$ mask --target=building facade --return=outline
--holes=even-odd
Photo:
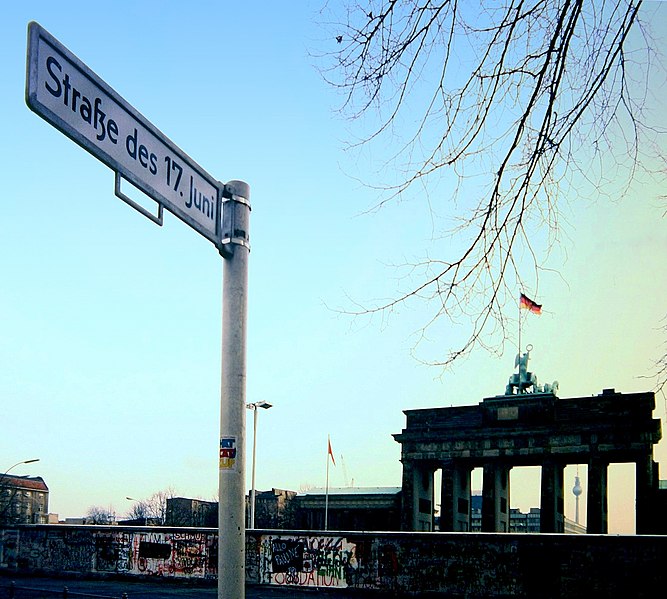
[[[256,492],[255,497],[255,527],[267,529],[286,529],[294,527],[296,520],[297,500],[296,502],[297,492],[286,490],[273,488],[269,491]],[[250,526],[250,506],[251,496],[247,497],[246,521]]]
[[[165,526],[190,527],[218,527],[218,503],[204,500],[179,497],[167,498]]]
[[[318,489],[297,494],[295,510],[296,528],[306,530],[355,531],[400,531],[401,487],[363,487],[361,488],[343,488],[329,489],[328,496],[325,490]]]
[[[315,489],[299,493],[292,491],[274,488],[268,491],[255,492],[255,529],[266,529],[365,531],[400,531],[400,487],[372,487],[367,488],[333,488],[328,493],[323,489]],[[202,527],[218,527],[218,503],[179,497],[167,499],[167,515],[165,526]],[[250,494],[246,498],[246,519],[249,527],[250,511]]]
[[[541,517],[540,508],[533,507],[527,512],[523,512],[518,508],[510,508],[509,521],[509,533],[541,533]],[[481,496],[479,496],[479,507],[475,508],[475,497],[473,497],[473,509],[471,515],[471,532],[482,532]],[[586,528],[566,517],[564,519],[564,533],[569,534],[586,534]]]
[[[48,505],[49,491],[47,485],[41,477],[3,475],[0,479],[0,524],[10,525],[15,524],[46,524],[48,520]]]

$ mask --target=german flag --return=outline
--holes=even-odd
[[[521,293],[520,296],[520,307],[528,310],[536,314],[541,314],[542,305],[537,303],[526,296],[525,294]]]
[[[331,445],[329,436],[328,439],[328,456],[330,456],[334,466],[336,465],[334,456]]]

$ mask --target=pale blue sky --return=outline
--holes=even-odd
[[[331,470],[331,485],[401,486],[400,446],[390,436],[404,427],[403,409],[470,404],[503,392],[517,350],[510,343],[501,358],[479,352],[447,373],[420,365],[409,355],[420,316],[418,304],[385,320],[353,321],[331,309],[350,307],[348,297],[365,300],[388,295],[395,287],[393,264],[420,256],[429,245],[431,230],[427,210],[408,202],[371,215],[361,215],[378,197],[345,174],[357,171],[356,155],[342,151],[349,125],[335,114],[338,97],[320,78],[308,51],[325,43],[315,21],[319,2],[194,2],[120,2],[94,7],[89,3],[6,3],[0,28],[0,48],[4,63],[0,102],[0,164],[4,182],[0,212],[0,389],[1,403],[0,472],[19,460],[40,457],[40,463],[18,468],[13,472],[43,476],[51,489],[51,510],[62,517],[83,515],[90,505],[113,506],[120,516],[131,507],[124,497],[144,498],[169,486],[182,495],[211,499],[217,495],[217,442],[219,430],[221,259],[211,244],[169,213],[161,229],[113,196],[113,172],[25,107],[24,97],[27,24],[36,20],[218,180],[242,179],[250,184],[252,197],[248,355],[248,401],[267,400],[276,407],[259,415],[257,489],[323,486],[328,433],[340,466]],[[651,390],[652,363],[664,352],[665,282],[664,258],[667,247],[664,189],[644,180],[622,199],[570,203],[564,222],[563,247],[548,264],[560,272],[541,276],[538,301],[544,304],[544,315],[526,319],[522,341],[534,344],[531,367],[542,383],[559,379],[561,397],[596,394],[608,386],[626,392]],[[512,503],[524,509],[537,504],[540,486],[533,472],[513,478]],[[633,498],[624,496],[619,508],[610,502],[612,531],[629,532],[635,526],[624,516]],[[649,3],[665,41],[666,3]],[[612,474],[622,489],[634,475],[623,467]],[[433,338],[428,349],[447,351],[450,340]],[[667,454],[662,443],[656,452],[666,479]],[[460,332],[446,324],[440,334],[455,339]],[[664,400],[658,397],[656,415],[664,420]]]

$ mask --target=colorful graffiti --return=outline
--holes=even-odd
[[[544,596],[545,587],[553,590],[552,597],[580,597],[582,591],[591,596],[617,596],[650,597],[655,582],[659,586],[667,584],[667,570],[662,567],[667,550],[667,536],[541,535],[454,533],[310,533],[291,531],[259,531],[246,533],[246,581],[251,584],[301,587],[369,589],[418,596],[434,593],[471,597]],[[217,529],[138,528],[103,526],[20,525],[0,530],[0,571],[106,574],[121,573],[138,577],[188,578],[213,579],[217,574]],[[637,582],[644,585],[645,592],[637,592]]]
[[[347,587],[351,569],[355,570],[358,566],[355,554],[356,546],[343,537],[338,537],[265,535],[260,538],[256,548],[259,553],[257,561],[259,582],[263,584],[323,587]]]
[[[29,527],[19,531],[3,531],[1,566],[57,571],[119,573],[143,576],[198,578],[214,578],[217,574],[217,533],[210,530],[132,530],[109,527]],[[287,585],[317,587],[345,587],[359,580],[360,565],[355,543],[342,536],[271,535],[247,536],[246,543],[246,577],[248,582],[283,586]]]
[[[2,557],[7,566],[14,565],[21,568],[31,568],[49,571],[121,573],[154,576],[212,578],[217,575],[217,536],[210,532],[142,532],[115,530],[99,530],[89,527],[75,529],[57,528],[29,528],[20,532],[20,543],[10,542],[10,536],[2,545],[6,548]]]
[[[204,532],[180,532],[176,533],[168,532],[135,533],[132,536],[126,572],[154,576],[209,578],[217,573],[217,564],[211,563],[210,554],[211,535]]]

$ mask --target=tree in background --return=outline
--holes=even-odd
[[[537,289],[542,266],[559,237],[559,198],[581,198],[586,182],[597,196],[612,178],[622,174],[626,184],[651,160],[665,161],[658,145],[661,135],[642,120],[653,55],[650,33],[640,18],[641,0],[507,0],[503,2],[442,0],[379,0],[360,3],[332,3],[322,12],[331,45],[322,56],[324,77],[343,94],[342,112],[364,129],[367,122],[373,123],[351,147],[391,148],[393,152],[380,171],[381,184],[371,184],[381,192],[375,210],[413,195],[426,201],[433,217],[434,239],[455,233],[447,256],[431,257],[405,265],[407,272],[394,296],[348,313],[386,315],[415,300],[427,307],[421,339],[443,318],[466,325],[466,340],[432,363],[446,366],[478,345],[497,351],[511,335],[503,305],[517,299],[519,289]],[[439,228],[437,212],[444,206],[457,211],[458,224]],[[624,191],[614,187],[608,193],[620,197]]]
[[[167,500],[175,497],[175,492],[171,486],[167,489],[153,493],[150,497],[144,500],[134,502],[131,509],[127,512],[127,518],[131,520],[142,520],[147,524],[163,526],[167,518]]]
[[[116,519],[116,514],[112,507],[105,508],[98,506],[91,506],[88,510],[85,517],[85,523],[95,525],[109,525],[114,523]]]

